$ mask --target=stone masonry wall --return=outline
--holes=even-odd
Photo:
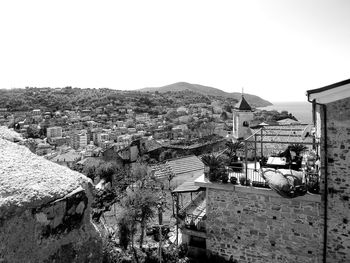
[[[284,199],[271,190],[241,187],[237,186],[232,190],[228,190],[207,188],[207,249],[214,253],[243,262],[304,262],[321,262],[322,258],[323,218],[320,208],[320,199],[311,199],[305,196],[292,199]]]
[[[42,262],[102,262],[102,237],[91,219],[90,209],[93,198],[92,194],[93,188],[91,180],[81,174],[47,160],[34,154],[27,148],[2,139],[0,130],[0,263],[25,262],[31,263]]]
[[[88,198],[83,188],[78,188],[77,190],[58,200],[51,202],[40,207],[30,208],[17,215],[15,215],[0,222],[0,262],[100,262],[102,257],[102,243],[98,233],[91,223]]]
[[[350,97],[327,105],[327,134],[328,152],[327,156],[328,160],[328,210],[327,231],[328,235],[327,242],[327,262],[350,262],[350,174]],[[322,182],[324,182],[325,170],[322,170]],[[325,189],[323,184],[320,189]],[[321,149],[323,149],[324,143],[323,139],[323,144]]]

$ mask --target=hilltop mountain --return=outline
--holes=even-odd
[[[201,85],[197,84],[192,84],[184,82],[180,82],[172,84],[161,87],[151,87],[140,89],[140,91],[145,92],[149,91],[151,92],[160,91],[158,92],[179,91],[183,91],[188,90],[199,93],[203,95],[219,96],[224,97],[234,98],[238,101],[241,97],[241,93],[237,92],[229,93],[216,88]],[[272,105],[270,102],[263,99],[255,95],[248,94],[244,94],[246,99],[252,106],[257,107],[262,107]]]

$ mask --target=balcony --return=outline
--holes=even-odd
[[[192,232],[200,232],[205,233],[206,231],[205,223],[206,219],[206,201],[205,190],[196,194],[195,198],[186,203],[182,208],[181,206],[177,215],[177,216],[180,221],[179,223],[183,226],[181,230],[185,233],[199,236]]]

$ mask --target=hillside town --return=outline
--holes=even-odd
[[[1,176],[0,227],[1,244],[10,235],[19,236],[22,228],[10,230],[14,223],[35,229],[36,238],[27,233],[22,237],[23,243],[12,241],[0,249],[0,259],[6,262],[20,262],[22,253],[29,253],[31,262],[40,262],[48,255],[49,262],[66,257],[69,262],[102,262],[133,262],[199,262],[345,262],[350,258],[347,239],[349,190],[346,186],[349,156],[347,144],[349,136],[350,81],[346,80],[321,88],[307,91],[307,99],[313,106],[313,123],[300,123],[291,113],[262,111],[251,106],[243,93],[237,102],[227,106],[224,98],[172,107],[162,105],[154,106],[158,113],[141,112],[133,106],[111,106],[92,108],[49,111],[40,106],[26,111],[13,111],[5,106],[0,109]],[[85,251],[81,244],[91,247],[90,254]],[[34,238],[40,240],[32,244],[28,241]],[[159,96],[148,92],[146,97]],[[33,254],[32,249],[43,252]],[[44,92],[34,89],[30,92]],[[136,253],[136,241],[139,248]]]
[[[130,161],[135,161],[142,151],[142,155],[148,154],[151,162],[161,162],[167,159],[188,154],[192,151],[185,151],[186,147],[199,148],[206,144],[219,144],[222,139],[231,137],[232,127],[232,112],[231,107],[238,101],[227,98],[206,96],[188,91],[163,94],[157,92],[149,93],[118,92],[102,105],[95,108],[90,106],[83,108],[79,106],[74,107],[62,106],[58,103],[54,106],[47,101],[39,102],[33,102],[38,108],[28,108],[29,96],[41,97],[58,94],[66,96],[72,93],[72,87],[52,90],[44,88],[27,88],[24,93],[27,102],[15,107],[13,97],[9,97],[3,102],[6,107],[0,108],[0,124],[12,128],[27,139],[27,143],[32,152],[58,163],[71,167],[79,161],[89,157],[102,157],[111,149],[117,153],[128,151],[135,146],[137,140],[143,148],[138,147],[138,153],[133,154]],[[251,126],[258,126],[263,122],[277,125],[283,122],[297,123],[296,118],[287,112],[256,111]],[[8,94],[4,93],[4,100]],[[22,106],[26,104],[27,110]]]

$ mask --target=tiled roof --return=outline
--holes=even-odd
[[[193,180],[191,181],[186,181],[182,184],[179,186],[174,190],[172,192],[182,193],[191,192],[196,192],[200,190],[202,188],[199,186],[195,185],[194,181]]]
[[[167,163],[171,168],[172,170],[176,175],[199,170],[203,169],[204,171],[204,165],[201,160],[197,157],[193,155],[193,156],[179,158],[167,161]]]
[[[150,152],[157,149],[161,148],[162,146],[161,144],[154,140],[146,140],[145,143],[146,152]]]
[[[198,157],[194,156],[190,156],[188,157],[184,157],[171,160],[167,161],[167,162],[162,164],[158,164],[150,166],[151,170],[154,171],[154,175],[157,177],[167,177],[170,175],[177,175],[189,173],[197,171],[201,172],[204,168],[204,164],[202,162]]]
[[[248,102],[246,100],[242,94],[240,101],[235,105],[235,107],[236,109],[241,110],[247,111],[251,111],[252,109]]]
[[[285,118],[287,119],[284,119],[277,121],[279,124],[284,125],[292,124],[296,124],[300,123],[300,122],[290,118]]]
[[[51,159],[51,161],[56,162],[73,162],[81,158],[81,155],[77,152],[75,150],[71,150],[71,151],[58,155],[55,157]]]
[[[159,164],[153,165],[150,167],[152,171],[156,172],[154,173],[155,177],[160,177],[162,178],[167,177],[172,174],[173,174],[173,172],[170,166],[169,166],[165,163],[163,164]]]

